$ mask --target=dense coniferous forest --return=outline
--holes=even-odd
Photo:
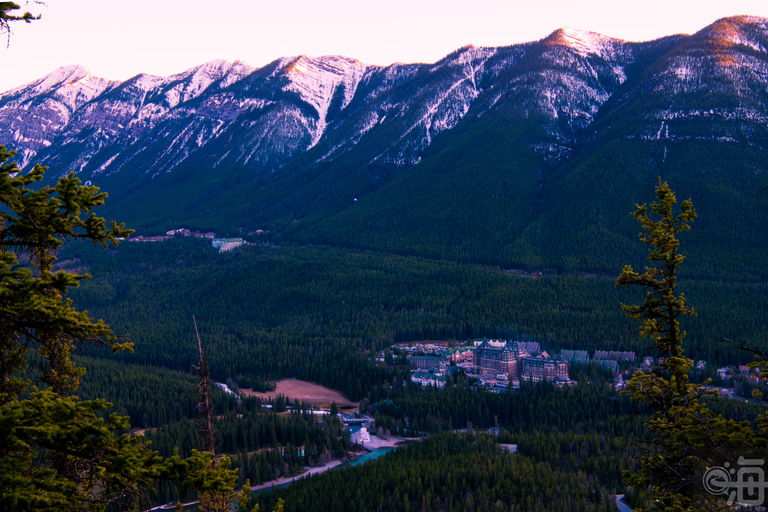
[[[349,487],[334,499],[353,500],[352,509],[494,509],[497,501],[527,509],[559,510],[567,495],[576,510],[607,510],[606,495],[626,491],[620,476],[631,462],[644,419],[629,398],[612,391],[610,373],[593,366],[570,368],[579,386],[561,389],[547,383],[523,384],[519,391],[499,394],[478,390],[461,377],[442,390],[410,384],[406,366],[376,363],[376,353],[397,342],[443,339],[459,345],[478,336],[538,341],[550,352],[562,350],[633,350],[643,357],[647,342],[636,339],[618,304],[635,300],[629,292],[615,288],[613,272],[561,273],[555,268],[536,274],[519,269],[338,248],[261,243],[220,254],[206,240],[178,237],[161,243],[125,243],[107,253],[82,244],[62,250],[58,264],[62,269],[77,269],[95,276],[70,293],[75,302],[136,344],[135,353],[114,355],[93,351],[78,361],[88,369],[81,386],[83,396],[101,396],[115,404],[114,412],[127,415],[161,454],[188,453],[199,445],[192,369],[198,358],[192,316],[196,318],[214,380],[263,385],[271,379],[297,377],[340,390],[375,418],[377,430],[405,436],[421,436],[465,429],[503,428],[509,432],[497,439],[518,443],[520,452],[514,459],[483,443],[473,443],[442,461],[452,474],[434,474],[435,484],[386,483],[395,475],[426,471],[430,448],[410,448],[376,463],[329,473],[258,499],[271,510],[277,497],[287,497],[286,509],[302,509],[308,497],[337,479],[384,478],[379,485],[392,489],[386,494]],[[337,423],[327,423],[302,410],[302,403],[286,415],[261,409],[258,400],[237,400],[216,392],[218,449],[230,455],[241,485],[248,479],[252,486],[346,454],[350,445]],[[712,375],[717,365],[746,363],[751,358],[717,339],[762,339],[768,295],[760,279],[738,273],[719,279],[691,274],[681,277],[681,287],[700,315],[686,321],[689,354],[710,363],[708,371],[694,376],[698,381]],[[754,418],[761,406],[721,400],[711,402],[717,411],[732,419]],[[481,485],[464,473],[477,457],[487,457],[484,469],[500,474],[498,485]],[[527,483],[535,473],[557,489],[550,501],[533,503],[545,491],[535,485],[518,496],[503,490]],[[185,494],[168,482],[157,482],[156,503],[163,503]],[[377,463],[389,468],[372,476],[365,472]],[[610,452],[592,449],[602,439]]]
[[[618,440],[574,435],[551,438],[539,435],[520,436],[517,454],[505,453],[494,436],[480,435],[470,432],[462,434],[451,433],[432,436],[422,442],[403,447],[377,460],[342,471],[332,471],[294,483],[287,489],[256,495],[260,506],[271,507],[279,499],[286,499],[285,511],[383,510],[412,511],[450,510],[458,511],[496,510],[612,511],[616,507],[610,497],[622,469],[627,468],[626,452]],[[601,475],[608,485],[600,483]]]
[[[559,268],[507,268],[477,263],[330,247],[275,244],[263,241],[221,254],[206,240],[178,236],[162,243],[124,243],[106,252],[82,244],[69,247],[59,253],[58,267],[94,275],[69,294],[76,303],[136,344],[135,353],[113,355],[95,351],[78,360],[88,371],[82,380],[81,395],[103,397],[115,404],[114,411],[130,417],[133,428],[147,429],[145,436],[164,457],[178,450],[184,457],[200,445],[192,370],[198,357],[192,317],[197,321],[214,381],[264,384],[271,380],[295,376],[341,391],[374,417],[377,430],[403,436],[429,436],[426,441],[360,467],[333,471],[258,499],[269,510],[280,496],[286,498],[286,510],[332,509],[335,499],[356,510],[468,510],[478,509],[607,510],[614,506],[606,496],[627,491],[620,474],[631,466],[644,419],[630,399],[611,390],[612,375],[595,367],[572,366],[571,375],[580,385],[561,389],[547,383],[523,384],[519,391],[498,394],[474,388],[466,379],[451,380],[447,389],[422,388],[409,382],[407,367],[376,363],[377,352],[397,342],[445,339],[459,345],[479,337],[537,341],[548,350],[631,350],[644,357],[647,341],[637,339],[618,305],[636,300],[631,293],[613,286],[618,269],[601,267],[587,273]],[[292,414],[263,410],[258,400],[238,400],[216,391],[218,448],[231,457],[241,485],[248,479],[253,486],[346,455],[351,447],[338,422],[321,421],[297,403]],[[763,340],[768,298],[759,270],[723,269],[709,273],[703,265],[681,275],[680,287],[699,315],[686,321],[688,355],[709,362],[707,372],[693,374],[698,381],[714,374],[716,366],[747,363],[751,357],[718,339]],[[440,450],[431,436],[444,432],[498,427],[507,430],[497,439],[466,443],[454,453],[455,434],[440,438]],[[713,399],[712,408],[730,419],[754,419],[761,406]],[[156,503],[195,496],[169,482],[157,482]],[[497,441],[517,442],[520,451],[514,456],[502,453]],[[322,500],[307,501],[318,494],[332,498],[327,507]],[[642,495],[632,494],[635,505],[642,502]]]
[[[87,372],[80,390],[80,397],[84,399],[104,398],[114,405],[110,412],[131,417],[131,427],[138,428],[154,428],[195,417],[197,413],[197,398],[194,393],[196,381],[191,373],[152,366],[147,366],[90,357],[81,357],[76,360]],[[236,404],[235,399],[214,388],[213,393],[220,413],[235,409]]]
[[[499,426],[516,431],[530,431],[535,430],[547,432],[567,431],[594,432],[611,435],[631,435],[639,433],[642,429],[641,422],[632,414],[637,411],[627,396],[623,397],[610,390],[603,380],[590,383],[582,381],[578,387],[560,389],[547,382],[535,384],[523,383],[519,392],[495,393],[464,388],[437,389],[433,388],[423,389],[416,385],[396,389],[391,399],[380,400],[376,409],[376,425],[395,433],[411,435],[468,428],[486,429]]]
[[[81,246],[62,256],[62,266],[83,267],[96,276],[70,294],[77,304],[106,321],[119,334],[128,334],[137,347],[136,353],[118,356],[124,361],[188,372],[197,357],[191,316],[197,319],[204,342],[210,349],[211,376],[220,381],[240,375],[259,380],[294,377],[321,383],[359,400],[379,381],[391,381],[393,370],[370,364],[371,355],[396,342],[430,339],[462,341],[481,337],[539,340],[548,350],[635,350],[642,357],[647,342],[633,337],[633,329],[618,306],[633,299],[628,292],[614,288],[612,275],[550,275],[536,278],[524,277],[495,267],[329,248],[267,245],[246,247],[220,255],[203,240],[178,238],[162,243],[126,243],[105,255]],[[687,321],[689,356],[717,365],[746,363],[750,356],[716,341],[724,337],[736,340],[760,340],[766,331],[768,292],[762,282],[696,279],[682,277],[680,286],[699,315]]]
[[[349,436],[337,418],[319,418],[297,403],[295,411],[288,414],[278,414],[270,410],[262,410],[259,401],[246,400],[239,412],[232,412],[219,416],[215,423],[218,453],[228,454],[232,460],[232,467],[238,470],[238,486],[242,486],[248,481],[252,485],[296,474],[306,467],[316,466],[346,456],[350,448]],[[145,433],[146,440],[163,456],[167,457],[176,452],[185,457],[201,445],[197,423],[186,419]],[[164,503],[174,499],[181,494],[177,486],[168,481],[157,481],[156,503]]]
[[[336,457],[344,455],[349,449],[349,441],[337,417],[327,421],[305,410],[298,410],[289,414],[280,414],[267,410],[263,410],[258,407],[245,407],[236,413],[232,412],[218,417],[215,424],[220,452],[230,454],[249,453],[268,448],[274,449],[289,446],[297,447],[306,446],[308,465],[315,465],[322,454],[326,452]],[[185,421],[166,425],[159,429],[145,433],[147,439],[151,440],[155,449],[165,456],[169,456],[177,447],[182,455],[186,456],[199,446],[199,436],[195,422]]]

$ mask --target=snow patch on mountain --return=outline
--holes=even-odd
[[[475,47],[470,45],[462,48],[446,57],[431,67],[409,67],[408,71],[415,78],[421,69],[436,77],[423,86],[410,92],[407,101],[393,96],[398,101],[379,100],[376,115],[367,118],[372,124],[398,126],[396,136],[369,160],[368,165],[378,161],[388,166],[399,168],[417,163],[421,160],[424,149],[430,145],[437,134],[454,127],[467,113],[481,91],[481,84],[486,76],[485,66],[488,60],[497,54],[498,48]],[[383,71],[384,76],[399,76],[390,67]],[[341,148],[348,148],[348,145],[338,144],[329,153],[339,153]],[[362,133],[347,140],[363,138]],[[360,127],[367,131],[371,125]]]
[[[248,137],[239,139],[243,141],[238,149],[238,153],[235,157],[241,165],[249,165],[254,166],[263,172],[271,172],[283,166],[294,157],[309,149],[313,139],[313,134],[317,128],[318,121],[312,116],[307,116],[303,108],[289,103],[281,108],[271,109],[263,115],[238,125],[238,131],[248,132]]]
[[[768,113],[758,111],[753,109],[741,108],[728,109],[720,108],[714,108],[705,110],[696,109],[675,111],[670,110],[653,112],[646,117],[646,119],[655,120],[662,120],[662,125],[671,120],[689,119],[696,117],[707,118],[711,119],[718,118],[722,120],[735,121],[746,120],[760,124],[768,124]],[[666,128],[667,138],[669,138],[669,128],[667,124]]]
[[[473,45],[469,45],[465,47],[465,51],[461,52],[455,61],[456,64],[472,66],[475,61],[485,61],[496,54],[498,50],[494,48],[477,47]]]
[[[106,161],[98,168],[94,171],[94,175],[102,172],[120,155],[118,154],[117,154],[111,157]]]
[[[573,49],[580,55],[584,57],[592,55],[602,58],[606,58],[613,55],[613,48],[615,40],[609,37],[589,31],[575,29],[567,27],[560,30],[559,33],[563,43]]]
[[[226,78],[226,85],[231,85],[254,70],[238,60],[237,66],[234,73],[229,73],[235,65],[223,60],[214,60],[176,75],[169,77],[169,81],[178,83],[165,92],[165,98],[171,108],[175,107],[179,104],[196,98],[215,82]]]
[[[592,71],[593,75],[597,78],[598,74],[593,69],[589,59],[600,59],[610,66],[619,83],[623,83],[627,78],[624,68],[618,61],[631,59],[630,51],[623,41],[592,32],[567,27],[555,32],[550,39],[554,43],[563,45],[573,50],[575,54],[583,58],[583,65]]]
[[[697,63],[692,59],[683,57],[675,60],[669,68],[669,73],[673,74],[677,80],[681,82],[681,86],[686,86],[693,82],[697,82],[701,72],[695,68]],[[655,88],[658,91],[665,86],[665,81],[660,80]]]
[[[305,101],[314,107],[319,117],[316,129],[314,130],[312,145],[314,146],[323,134],[327,125],[327,118],[328,110],[335,96],[339,92],[343,93],[343,99],[339,109],[345,108],[351,101],[366,70],[367,66],[356,60],[335,56],[327,56],[319,58],[310,58],[302,56],[297,58],[284,68],[291,83],[284,90],[296,92]]]
[[[244,62],[236,60],[231,66],[219,85],[220,88],[225,88],[235,83],[249,75],[255,71],[255,69]]]
[[[92,76],[84,67],[77,65],[72,65],[59,68],[42,78],[25,85],[15,88],[1,95],[0,98],[9,97],[19,95],[16,101],[21,102],[31,98],[49,93],[59,101],[63,103],[72,111],[82,104],[96,97],[109,87],[119,83]]]
[[[333,157],[336,157],[349,150],[363,138],[363,136],[385,119],[380,117],[377,112],[369,112],[354,124],[351,136],[336,144],[324,154],[317,159],[318,163]]]
[[[161,87],[173,81],[170,77],[161,77],[142,73],[134,77],[129,81],[130,85],[134,86],[143,91],[147,92]]]
[[[196,140],[197,147],[201,147],[209,141],[214,138],[219,134],[225,123],[223,120],[218,120],[215,125],[216,126],[211,127],[205,126],[199,133]]]

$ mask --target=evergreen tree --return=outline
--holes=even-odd
[[[23,21],[28,23],[32,21],[40,18],[40,14],[36,16],[29,12],[19,12],[20,6],[13,2],[0,2],[0,33],[7,33],[10,39],[10,23],[18,21]]]
[[[56,251],[67,241],[83,239],[106,246],[109,242],[117,246],[117,239],[128,236],[132,231],[114,223],[107,229],[104,219],[96,217],[92,210],[103,203],[106,195],[93,186],[83,186],[72,174],[60,180],[55,187],[44,187],[34,190],[29,186],[42,179],[45,168],[36,165],[30,172],[23,174],[14,162],[6,163],[15,153],[0,145],[0,266],[2,308],[0,315],[0,404],[6,405],[28,387],[32,381],[26,369],[30,350],[38,364],[40,380],[61,398],[76,389],[83,370],[75,367],[70,354],[78,347],[84,345],[109,346],[114,351],[131,349],[132,345],[117,339],[103,322],[94,320],[85,312],[76,311],[71,300],[64,298],[68,289],[89,276],[63,271],[53,272]]]
[[[106,247],[133,232],[113,222],[108,229],[104,219],[96,217],[92,209],[103,204],[106,194],[91,186],[84,186],[72,174],[59,180],[55,187],[32,188],[42,178],[46,169],[37,165],[25,174],[10,159],[15,153],[0,145],[0,504],[3,511],[28,510],[103,510],[110,504],[119,509],[140,507],[156,478],[173,479],[213,496],[230,496],[237,474],[227,469],[227,460],[213,465],[211,454],[195,453],[185,461],[177,456],[165,461],[145,446],[141,436],[117,435],[129,427],[127,419],[112,414],[106,421],[97,414],[112,405],[103,400],[81,400],[73,395],[85,370],[76,366],[72,356],[77,347],[106,346],[115,351],[132,349],[132,344],[117,338],[105,324],[76,309],[66,292],[88,276],[54,269],[57,249],[71,240],[87,240]]]
[[[650,246],[649,259],[652,265],[641,275],[627,265],[616,281],[616,286],[630,287],[639,286],[648,290],[643,305],[621,305],[627,317],[642,323],[638,335],[652,339],[651,349],[657,356],[653,367],[649,372],[638,371],[628,383],[628,392],[650,414],[646,422],[646,453],[639,461],[639,471],[627,475],[627,483],[639,490],[649,489],[655,509],[675,511],[700,510],[714,510],[725,506],[720,497],[707,492],[702,484],[706,469],[722,459],[735,464],[735,450],[745,451],[754,444],[753,433],[748,424],[729,421],[713,414],[701,401],[704,396],[717,393],[706,389],[706,385],[689,382],[689,373],[693,365],[692,360],[686,357],[683,348],[685,333],[680,326],[679,317],[695,313],[686,305],[684,296],[677,291],[678,267],[685,258],[678,251],[680,243],[676,235],[690,228],[690,224],[697,216],[690,199],[681,203],[679,213],[675,215],[672,210],[678,201],[666,183],[660,183],[656,190],[657,201],[650,206],[653,217],[645,204],[632,213],[642,226],[641,241]]]
[[[113,222],[110,230],[91,210],[102,204],[106,195],[95,187],[83,186],[72,175],[61,179],[55,187],[30,188],[33,183],[41,180],[45,169],[37,165],[25,175],[9,159],[15,154],[0,145],[0,298],[0,490],[0,498],[5,510],[61,510],[85,508],[128,500],[135,503],[159,470],[157,455],[143,446],[138,438],[116,437],[114,433],[127,428],[127,420],[112,415],[106,422],[95,414],[109,406],[102,400],[81,401],[70,394],[76,389],[83,370],[74,364],[71,353],[80,345],[106,345],[115,350],[131,349],[131,345],[115,337],[105,324],[75,310],[71,300],[65,298],[68,289],[88,276],[60,271],[54,274],[55,251],[67,240],[84,239],[105,245],[131,233]]]

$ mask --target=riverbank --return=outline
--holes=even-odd
[[[274,487],[279,487],[305,477],[312,475],[321,473],[339,466],[348,461],[334,460],[322,466],[308,468],[301,474],[289,477],[284,477],[251,487],[251,490],[255,492]],[[407,439],[397,436],[391,436],[386,439],[371,435],[370,441],[365,443],[363,447],[369,451],[374,451],[386,448],[395,448],[400,444],[411,439]],[[369,452],[352,452],[353,460],[367,454]]]
[[[341,460],[334,460],[322,466],[307,468],[300,474],[289,477],[284,477],[257,485],[251,487],[251,492],[256,492],[277,487],[283,486],[308,476],[321,473],[340,466],[346,463],[352,463],[361,457],[366,458],[372,452],[384,449],[393,449],[403,442],[417,440],[419,440],[414,438],[404,438],[397,436],[391,436],[386,439],[377,437],[372,435],[370,441],[365,443],[364,447],[367,451],[352,452],[353,458],[347,461]],[[161,505],[151,508],[148,512],[163,510],[175,509],[175,503],[170,503],[165,505]],[[199,504],[199,500],[182,504],[183,508]]]
[[[364,448],[371,450],[376,450],[382,448],[393,448],[407,441],[411,441],[420,440],[420,438],[405,438],[397,436],[390,436],[387,438],[381,438],[371,434],[370,436],[370,440],[363,445]]]
[[[279,478],[256,486],[252,486],[251,490],[255,492],[274,487],[279,487],[305,477],[315,474],[321,473],[330,469],[340,466],[345,461],[338,460],[334,460],[322,466],[307,468],[305,472],[295,476]]]

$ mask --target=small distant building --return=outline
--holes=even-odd
[[[191,230],[187,228],[181,228],[177,229],[171,230],[166,233],[166,235],[171,236],[173,236],[178,233],[187,236],[191,236]]]
[[[561,357],[570,363],[581,364],[588,364],[590,361],[589,354],[585,351],[575,350],[563,350],[561,353]]]
[[[472,349],[468,347],[463,347],[461,348],[456,348],[444,351],[443,355],[447,357],[449,361],[456,364],[461,363],[472,362],[474,357],[474,353]]]
[[[522,342],[518,341],[517,343],[520,351],[533,355],[539,354],[541,351],[540,344],[537,342]]]
[[[511,453],[512,454],[516,454],[517,452],[517,444],[499,444],[503,452]]]
[[[635,352],[609,351],[595,351],[594,358],[596,360],[611,360],[622,361],[635,362],[637,359]]]
[[[544,380],[554,381],[557,379],[569,380],[569,363],[561,356],[556,359],[537,357],[525,357],[521,359],[520,379],[530,381],[536,382]]]
[[[353,444],[357,444],[363,446],[370,441],[370,435],[366,427],[361,427],[358,431],[353,434],[350,439]]]
[[[241,238],[215,238],[211,240],[211,245],[219,250],[219,252],[225,252],[231,250],[244,244],[244,240]]]
[[[431,370],[436,369],[441,370],[445,370],[449,363],[448,357],[444,356],[413,356],[409,358],[409,363],[412,370]]]
[[[473,342],[474,347],[476,348],[482,345],[488,345],[495,348],[501,348],[505,346],[507,342],[506,340],[482,338],[483,339],[474,339]]]
[[[437,375],[432,373],[422,372],[413,372],[411,375],[411,381],[415,383],[419,384],[423,387],[431,386],[441,388],[445,387],[446,383],[446,375]]]

